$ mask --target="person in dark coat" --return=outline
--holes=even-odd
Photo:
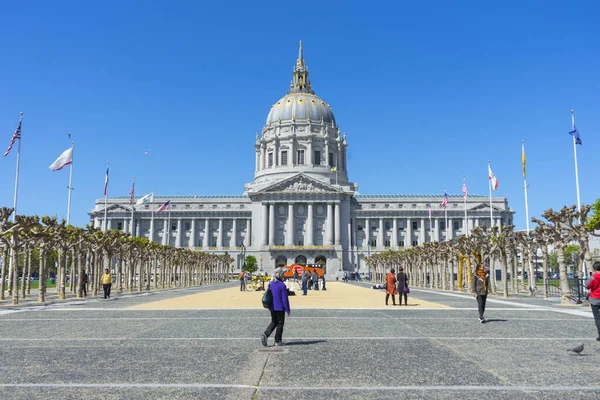
[[[88,275],[84,270],[81,277],[80,288],[80,297],[83,296],[81,297],[87,298],[87,289],[88,279]]]
[[[290,308],[287,288],[283,281],[284,270],[281,268],[277,268],[273,274],[273,280],[269,283],[268,290],[271,290],[272,296],[272,303],[270,309],[271,321],[265,331],[261,336],[261,342],[263,346],[267,347],[267,339],[275,329],[275,346],[280,346],[284,345],[282,339],[283,330],[285,321],[285,314],[290,317]]]
[[[472,279],[472,285],[471,289],[473,296],[477,298],[478,307],[479,315],[479,323],[485,323],[484,315],[486,302],[489,286],[489,272],[490,271],[486,272],[483,264],[480,264],[477,269]]]
[[[402,306],[402,299],[404,296],[404,301],[406,306],[408,305],[407,301],[408,293],[408,275],[404,271],[403,267],[399,267],[399,271],[397,275],[397,290],[399,294],[399,305]]]

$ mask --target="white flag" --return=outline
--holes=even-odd
[[[136,201],[136,205],[148,203],[153,202],[153,197],[154,193],[152,192],[142,197]]]
[[[494,174],[493,173],[490,166],[488,164],[488,175],[490,182],[491,180],[491,185],[493,190],[497,190],[498,188],[498,180]]]
[[[60,170],[67,165],[68,165],[72,164],[73,160],[73,147],[70,147],[70,148],[63,152],[49,167],[52,171],[56,171]]]

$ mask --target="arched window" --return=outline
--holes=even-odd
[[[326,257],[321,255],[315,258],[315,263],[323,266],[326,265]]]
[[[281,255],[276,258],[276,267],[285,267],[287,264],[287,259],[285,256]]]
[[[305,266],[307,262],[306,256],[300,255],[296,257],[295,262],[296,264]]]

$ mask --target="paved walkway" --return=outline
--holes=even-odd
[[[327,283],[327,290],[309,290],[308,295],[303,296],[301,291],[295,291],[296,295],[289,297],[291,309],[317,309],[321,308],[334,309],[385,309],[385,290],[375,290],[365,285],[354,285],[337,282]],[[133,308],[142,309],[263,309],[261,300],[264,291],[250,292],[241,292],[238,286],[217,290],[140,304]],[[429,301],[410,296],[409,307],[424,308],[450,308],[443,304]],[[388,309],[393,304],[390,297]]]
[[[469,295],[413,289],[409,301],[412,307],[384,306],[384,291],[357,284],[330,283],[326,292],[314,292],[292,299],[292,316],[286,319],[283,347],[261,347],[259,337],[269,320],[267,312],[259,306],[261,293],[241,293],[235,284],[131,295],[36,307],[14,307],[0,309],[0,353],[3,357],[0,378],[0,399],[141,399],[346,399],[591,399],[600,399],[600,384],[596,378],[600,361],[600,348],[589,309],[582,307],[560,307],[540,299],[490,299],[486,313],[489,323],[478,324],[475,300]],[[584,355],[576,356],[566,350],[584,343]],[[223,309],[225,301],[232,301],[234,305]],[[361,308],[352,306],[356,302],[366,305]]]

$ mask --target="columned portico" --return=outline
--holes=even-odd
[[[398,222],[397,218],[394,217],[392,220],[392,244],[391,244],[393,249],[398,249]]]
[[[313,246],[314,244],[314,227],[313,223],[314,215],[314,206],[312,202],[310,202],[307,206],[307,211],[306,232],[305,230],[306,236],[306,245],[309,246]]]
[[[287,227],[286,234],[286,245],[289,246],[293,246],[295,242],[294,241],[294,204],[290,202],[288,205]]]
[[[188,246],[190,249],[194,249],[196,246],[196,219],[192,218],[191,222],[190,233],[189,237]]]
[[[335,245],[340,247],[341,243],[341,222],[340,203],[336,201],[335,206]]]
[[[333,245],[333,204],[331,203],[327,203],[327,211],[326,232],[326,245]]]
[[[268,230],[269,234],[269,246],[271,246],[275,245],[275,204],[270,202],[269,207],[269,226]]]

